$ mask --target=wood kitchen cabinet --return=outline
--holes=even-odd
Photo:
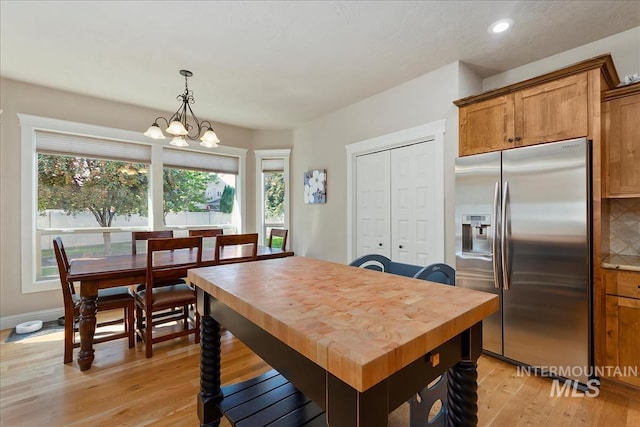
[[[640,82],[608,91],[604,94],[602,107],[604,152],[603,175],[604,193],[605,197],[640,197]]]
[[[606,299],[606,357],[605,362],[607,366],[620,368],[620,372],[635,370],[640,373],[640,272],[604,270],[603,275],[607,292]],[[613,371],[616,380],[640,387],[640,376],[629,376],[616,375]]]
[[[589,132],[588,123],[588,74],[583,72],[554,80],[482,101],[461,106],[459,112],[460,127],[459,144],[459,155],[462,156],[575,138],[587,136]]]

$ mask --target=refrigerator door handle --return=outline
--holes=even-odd
[[[498,245],[500,244],[499,240],[498,227],[499,223],[498,219],[500,214],[500,206],[499,202],[500,192],[500,183],[499,181],[495,183],[493,206],[494,223],[493,227],[492,240],[492,264],[494,276],[494,284],[495,288],[500,288],[499,266],[498,253]]]
[[[504,184],[502,203],[501,237],[502,272],[503,274],[503,287],[506,291],[510,287],[508,262],[509,256],[507,249],[508,245],[508,216],[507,212],[508,208],[509,188],[507,180]]]

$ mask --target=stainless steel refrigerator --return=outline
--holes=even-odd
[[[589,379],[585,375],[592,363],[591,318],[590,143],[585,139],[572,140],[457,158],[456,163],[456,285],[493,293],[500,296],[500,310],[483,321],[483,346],[486,351],[506,359],[535,367],[547,372],[553,369],[572,367],[572,378],[584,383]]]

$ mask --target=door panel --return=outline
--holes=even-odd
[[[495,286],[494,263],[495,256],[499,259],[499,252],[494,255],[493,248],[499,249],[498,242],[494,241],[494,233],[500,229],[500,215],[496,215],[494,200],[497,191],[496,204],[500,205],[500,187],[496,188],[501,179],[501,154],[497,152],[464,157],[456,159],[456,181],[455,185],[456,195],[455,223],[456,237],[456,286],[479,290],[501,296],[501,290]],[[483,320],[483,349],[502,355],[502,308]],[[480,234],[478,226],[484,224],[489,224]],[[463,246],[463,233],[466,241]]]
[[[391,150],[391,167],[392,245],[392,260],[400,262],[424,266],[436,262],[444,262],[436,255],[443,242],[438,242],[434,237],[436,233],[436,226],[435,215],[436,209],[442,209],[442,200],[435,200],[434,186],[438,182],[434,176],[435,144],[426,142]]]
[[[503,182],[508,182],[509,218],[507,230],[507,260],[509,283],[503,292],[504,328],[504,356],[534,366],[589,366],[589,325],[590,251],[588,227],[588,206],[587,147],[585,139],[507,151],[503,153]]]
[[[387,257],[391,257],[390,248],[390,155],[388,151],[384,151],[357,157],[356,162],[356,204],[357,208],[356,217],[356,234],[357,256],[376,253]]]
[[[587,73],[582,73],[519,91],[515,93],[515,124],[517,141],[516,146],[525,146],[554,141],[560,141],[588,135],[588,90]]]
[[[513,147],[514,129],[514,94],[509,94],[459,108],[460,125],[459,146],[459,155],[464,156],[511,148]]]

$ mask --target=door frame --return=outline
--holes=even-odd
[[[435,176],[439,178],[439,185],[435,185],[436,199],[442,200],[442,207],[435,212],[436,219],[441,226],[436,228],[438,232],[437,239],[442,242],[439,257],[444,261],[445,242],[444,201],[444,137],[446,120],[442,119],[422,125],[383,135],[346,145],[347,165],[347,264],[355,258],[356,252],[356,217],[355,200],[357,179],[356,174],[356,158],[359,156],[423,142],[432,142],[436,144],[435,149],[436,155],[439,160],[435,162],[436,167]]]

